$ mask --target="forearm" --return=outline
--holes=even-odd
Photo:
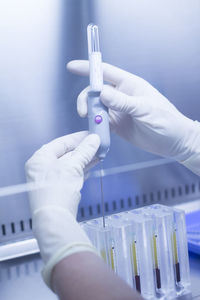
[[[143,299],[140,295],[135,292],[122,280],[111,271],[105,264],[101,258],[94,254],[89,252],[81,252],[69,256],[64,259],[57,264],[54,269],[52,275],[52,286],[54,290],[59,297],[60,300],[106,300],[104,299],[113,300],[138,300]]]

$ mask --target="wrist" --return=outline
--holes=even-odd
[[[45,264],[49,263],[48,262],[59,250],[68,245],[77,244],[84,244],[91,245],[90,241],[86,234],[76,220],[72,213],[65,209],[59,207],[53,206],[47,206],[49,207],[44,207],[33,214],[33,231],[37,239],[40,250],[41,256]]]
[[[190,170],[198,175],[200,175],[200,124],[198,121],[188,120],[190,121],[186,124],[188,128],[186,128],[186,133],[182,142],[183,146],[182,148],[183,148],[182,152],[179,156],[177,160],[186,167],[190,169]]]
[[[98,255],[97,251],[96,250],[92,244],[74,243],[75,244],[69,244],[64,246],[60,249],[52,256],[48,262],[44,267],[42,271],[42,275],[44,280],[48,287],[49,287],[54,291],[52,283],[52,277],[53,271],[57,264],[67,257],[74,254],[82,252],[90,252],[96,254],[94,255]]]
[[[44,207],[36,211],[33,215],[33,231],[37,239],[40,250],[40,253],[44,263],[43,278],[47,285],[51,288],[51,277],[52,271],[56,264],[66,257],[73,254],[78,252],[89,251],[97,254],[96,250],[83,230],[73,215],[69,211],[57,206],[47,206],[49,207]]]
[[[199,176],[200,176],[200,152],[198,153],[194,153],[191,157],[184,161],[180,162],[183,165],[189,169],[194,173]]]

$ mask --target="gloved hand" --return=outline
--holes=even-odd
[[[30,191],[30,205],[33,223],[33,230],[38,242],[41,253],[45,266],[43,270],[43,277],[48,286],[51,286],[51,274],[54,267],[58,262],[67,256],[77,252],[88,251],[96,252],[89,239],[76,221],[77,208],[81,197],[80,191],[83,185],[84,179],[84,173],[88,166],[95,163],[95,154],[100,144],[100,140],[98,136],[93,134],[87,136],[87,132],[79,132],[56,139],[45,145],[40,149],[30,158],[26,164],[26,172],[28,181],[32,181],[38,183],[41,188]]]
[[[199,122],[191,120],[178,111],[174,105],[145,80],[137,76],[127,72],[109,64],[103,63],[103,68],[104,80],[111,85],[104,85],[101,95],[101,101],[109,108],[110,124],[112,130],[119,135],[129,141],[136,146],[141,148],[149,152],[174,159],[183,164],[197,174],[200,175],[200,126]],[[89,74],[89,65],[88,61],[78,60],[67,63],[67,69],[73,73],[86,76]],[[88,87],[79,94],[77,101],[77,109],[80,116],[84,118],[87,114],[87,93],[90,87]]]

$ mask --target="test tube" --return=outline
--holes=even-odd
[[[100,256],[104,259],[105,263],[113,270],[115,270],[115,250],[113,242],[112,235],[111,227],[106,225],[106,227],[103,227],[101,218],[98,218],[84,223],[83,228],[87,234],[92,243],[95,247]]]
[[[157,204],[106,217],[106,228],[102,227],[101,218],[85,222],[84,227],[89,237],[96,248],[105,261],[111,268],[116,273],[131,286],[137,290],[146,299],[171,299],[177,296],[190,293],[190,282],[185,218],[183,211]]]
[[[117,274],[133,288],[131,265],[129,247],[131,235],[130,234],[132,228],[130,223],[123,220],[123,218],[119,215],[113,215],[108,218],[107,221],[109,225],[112,229],[112,233],[113,243],[115,250],[115,259],[114,264],[115,262],[115,267],[114,269]]]
[[[190,293],[190,283],[189,260],[188,256],[187,237],[185,219],[185,215],[184,211],[172,207],[168,207],[163,205],[155,204],[157,205],[152,205],[152,208],[164,211],[165,212],[169,212],[173,214],[173,224],[172,241],[173,263],[174,267],[174,271],[176,290],[177,296],[186,294]]]
[[[175,275],[176,281],[177,287],[181,281],[180,271],[180,267],[178,251],[177,236],[177,230],[175,226],[172,238],[173,242],[172,243],[173,247],[173,251],[174,265]]]
[[[176,232],[177,250],[176,248],[177,253],[178,263],[176,266],[176,270],[177,286],[180,288],[177,292],[178,295],[186,294],[190,292],[190,280],[189,261],[188,254],[187,237],[185,220],[185,216],[184,211],[177,209],[173,209],[175,225],[176,227]]]
[[[141,293],[141,288],[140,273],[139,268],[138,255],[137,242],[136,237],[132,243],[131,248],[131,250],[132,264],[134,272],[135,282],[135,287],[138,292]]]
[[[152,206],[143,207],[142,212],[152,218],[153,222],[152,250],[154,265],[154,273],[156,293],[158,298],[163,297],[172,297],[176,295],[174,281],[175,283],[174,273],[172,245],[172,239],[171,239],[173,231],[173,216],[172,212],[168,211],[164,211],[158,207]]]
[[[153,247],[154,263],[154,268],[156,283],[156,287],[159,291],[161,288],[161,284],[160,267],[160,262],[158,254],[159,250],[158,252],[158,243],[157,238],[158,240],[158,235],[159,234],[155,233],[153,235]]]
[[[135,289],[146,299],[155,299],[154,277],[153,270],[153,261],[151,245],[151,239],[153,232],[153,223],[150,217],[145,216],[136,210],[133,210],[124,215],[124,218],[128,218],[132,225],[132,229],[131,252],[131,259],[133,274]]]

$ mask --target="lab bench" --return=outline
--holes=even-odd
[[[0,300],[11,300],[13,299],[18,300],[46,299],[51,300],[58,299],[46,286],[43,281],[41,276],[41,272],[43,264],[41,259],[39,253],[29,255],[20,257],[6,260],[0,263]],[[200,256],[192,253],[190,253],[189,257],[190,263],[191,285],[192,296],[187,296],[179,298],[184,300],[189,299],[200,299]],[[37,247],[35,243],[35,251],[34,248],[34,240],[30,243],[32,243],[32,251],[37,253]]]
[[[49,300],[57,299],[56,295],[51,292],[44,283],[41,276],[41,272],[43,264],[39,254],[39,250],[36,241],[33,237],[31,229],[31,222],[24,223],[25,230],[27,226],[28,230],[22,232],[21,239],[15,240],[11,237],[15,234],[2,237],[2,242],[0,243],[0,300],[30,300],[34,299],[43,300],[47,299]],[[200,299],[200,256],[190,253],[189,257],[190,261],[191,287],[192,295],[179,298],[179,299]],[[179,203],[176,207],[183,209],[187,212],[195,211],[199,209],[200,204],[198,196],[194,193],[195,200],[190,201],[184,196],[185,201],[181,202],[176,199],[167,199],[167,205],[174,205],[175,203]],[[124,210],[129,207],[124,206]],[[3,242],[3,237],[6,241]],[[93,218],[97,216],[94,214]],[[126,176],[122,174],[124,178]],[[162,203],[166,205],[166,202]],[[182,196],[178,198],[183,198]],[[108,213],[113,213],[113,211]]]

